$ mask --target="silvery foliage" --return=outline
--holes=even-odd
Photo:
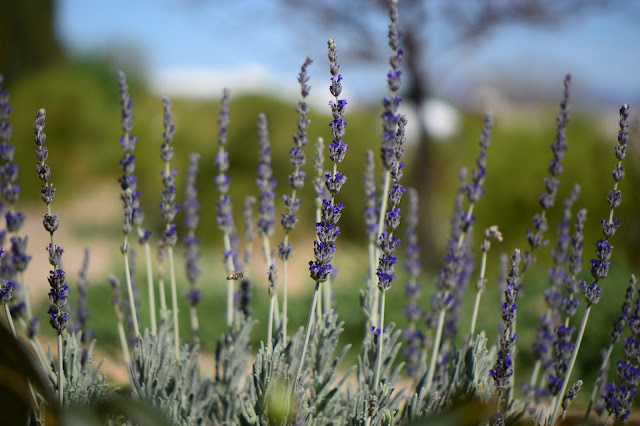
[[[314,325],[308,353],[303,366],[300,385],[297,389],[293,380],[301,360],[302,346],[304,337],[302,327],[288,341],[286,347],[277,339],[271,352],[262,344],[253,367],[251,378],[245,390],[248,395],[243,404],[241,424],[248,425],[306,425],[311,426],[348,424],[348,403],[344,393],[339,391],[352,371],[346,372],[343,377],[338,377],[337,369],[351,345],[346,345],[336,354],[340,335],[343,331],[343,322],[338,322],[335,312],[330,312],[323,315],[321,323]]]
[[[416,385],[415,392],[407,397],[403,414],[403,420],[413,421],[426,416],[433,416],[449,408],[454,404],[475,401],[485,405],[493,402],[496,394],[495,386],[488,373],[495,361],[496,355],[496,345],[487,348],[487,339],[483,331],[475,337],[467,348],[459,349],[445,367],[445,381],[427,394],[425,385],[426,373]]]
[[[81,332],[78,333],[68,333],[63,341],[64,401],[64,405],[68,407],[84,407],[89,406],[114,393],[115,389],[108,387],[105,374],[100,373],[101,361],[96,365],[92,360],[93,350],[97,340],[92,341],[86,349],[81,344]],[[49,347],[47,359],[50,368],[48,372],[49,378],[54,389],[57,387],[57,374],[58,362],[53,356],[51,347]]]
[[[358,357],[357,372],[357,378],[358,388],[354,390],[349,386],[346,397],[349,405],[349,423],[356,425],[364,425],[369,417],[369,402],[374,395],[378,404],[371,420],[371,424],[395,424],[399,406],[403,396],[403,392],[394,392],[394,386],[404,366],[404,362],[394,363],[401,346],[400,340],[401,330],[395,330],[395,324],[391,323],[379,337],[384,339],[383,346],[380,379],[382,385],[375,391],[375,382],[376,364],[378,353],[378,346],[374,340],[374,334],[368,331],[363,339],[362,352]],[[387,417],[391,417],[387,422],[383,422]]]
[[[287,362],[286,351],[281,342],[277,342],[271,351],[261,341],[261,346],[254,363],[251,377],[246,389],[247,397],[242,403],[241,424],[246,425],[266,425],[270,424],[279,425],[291,424],[299,402],[294,393],[294,387],[291,377],[295,377],[296,367]],[[301,341],[301,333],[297,333],[291,340]]]
[[[336,370],[350,348],[350,344],[343,346],[338,355],[334,356],[337,348],[340,335],[344,330],[344,322],[337,322],[337,314],[331,311],[323,315],[322,322],[316,329],[310,342],[309,353],[310,364],[309,368],[310,374],[308,386],[309,390],[309,398],[304,398],[302,406],[311,413],[306,420],[305,425],[331,425],[346,424],[348,403],[340,389],[351,374],[351,368],[339,379]]]
[[[252,355],[249,340],[251,331],[256,321],[243,315],[239,312],[235,312],[237,316],[233,325],[227,332],[222,334],[217,343],[216,350],[214,390],[214,402],[212,410],[212,420],[217,424],[234,424],[238,423],[243,401],[242,395],[245,385],[246,372]]]
[[[185,345],[180,348],[180,364],[176,363],[170,322],[166,321],[160,325],[157,335],[152,335],[147,328],[136,345],[133,359],[129,369],[133,397],[158,409],[173,423],[177,425],[192,425],[209,424],[211,420],[211,409],[214,398],[214,393],[211,379],[200,375],[199,356],[199,345]]]

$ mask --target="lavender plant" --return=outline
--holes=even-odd
[[[273,272],[275,267],[271,249],[270,238],[273,234],[275,221],[275,191],[276,181],[273,175],[271,160],[271,151],[266,118],[265,114],[259,114],[257,127],[259,139],[258,143],[259,147],[259,154],[257,176],[256,182],[258,187],[259,194],[258,203],[258,214],[257,229],[262,241],[264,258],[268,269],[270,302],[268,326],[268,339],[272,337],[274,314],[276,317],[275,322],[279,324],[279,317],[277,305],[277,296]],[[267,343],[268,348],[271,348],[270,339]]]
[[[223,234],[224,250],[224,261],[229,275],[236,271],[231,243],[231,234],[234,228],[233,211],[230,194],[228,195],[231,178],[226,173],[229,168],[229,153],[225,150],[227,143],[227,128],[229,124],[230,89],[224,90],[218,117],[219,132],[218,137],[219,149],[214,161],[218,173],[214,180],[218,193],[216,221],[220,230]],[[230,326],[234,320],[234,309],[233,305],[234,287],[235,280],[227,279],[227,311],[226,315],[227,325]]]
[[[321,220],[316,223],[316,230],[317,238],[314,242],[314,249],[315,261],[309,261],[310,276],[316,282],[306,328],[306,333],[299,364],[294,382],[297,387],[305,362],[305,356],[309,341],[314,314],[316,307],[320,285],[328,279],[332,268],[331,262],[337,247],[334,244],[340,232],[338,224],[344,204],[335,202],[335,198],[347,179],[345,175],[338,171],[337,167],[344,159],[348,146],[342,140],[345,133],[346,122],[344,118],[344,111],[347,101],[339,98],[342,91],[342,76],[339,72],[340,67],[337,61],[337,51],[334,39],[329,39],[328,44],[331,80],[330,91],[335,100],[330,102],[333,119],[330,123],[333,140],[329,146],[329,156],[333,164],[333,170],[325,175],[325,186],[331,195],[331,199],[322,199]]]
[[[45,162],[48,156],[48,149],[44,144],[47,136],[44,132],[46,112],[44,109],[39,109],[34,124],[34,141],[36,145],[36,157],[39,162],[36,167],[36,174],[43,183],[41,190],[41,198],[47,206],[47,212],[44,216],[43,221],[44,228],[49,232],[51,241],[47,248],[49,255],[49,262],[53,268],[49,273],[48,281],[51,288],[49,295],[50,306],[48,311],[50,324],[57,333],[58,355],[57,378],[57,388],[59,405],[63,407],[64,399],[63,338],[62,334],[69,320],[67,312],[63,310],[68,300],[69,290],[66,280],[65,273],[60,264],[64,250],[55,243],[54,234],[59,226],[58,215],[51,212],[51,204],[55,197],[56,189],[50,181],[51,175],[50,167]]]
[[[307,69],[313,62],[311,58],[307,57],[301,68],[298,81],[301,86],[301,98],[296,109],[299,115],[297,123],[298,131],[293,134],[294,146],[289,150],[290,160],[295,169],[289,175],[289,180],[292,190],[291,195],[283,195],[285,210],[281,217],[281,223],[285,231],[283,242],[278,247],[278,255],[282,262],[283,298],[282,323],[282,340],[286,345],[288,313],[288,284],[287,264],[293,253],[291,244],[288,240],[289,234],[294,228],[298,218],[297,216],[301,200],[297,195],[297,191],[302,189],[304,185],[305,172],[300,169],[306,164],[306,156],[303,149],[307,142],[306,131],[311,121],[307,118],[309,109],[305,99],[310,91],[310,87],[307,83],[309,79]]]
[[[374,391],[377,391],[382,363],[385,324],[384,319],[386,291],[390,289],[395,276],[394,269],[397,259],[394,255],[396,249],[400,244],[400,240],[393,235],[400,223],[401,212],[398,207],[403,194],[407,190],[399,182],[403,174],[402,170],[404,166],[401,160],[404,153],[405,129],[407,122],[406,116],[398,114],[398,110],[401,100],[396,94],[400,87],[402,73],[399,69],[402,61],[403,52],[400,48],[400,39],[401,33],[399,29],[397,2],[390,2],[389,46],[392,52],[389,61],[391,69],[387,76],[387,85],[392,96],[383,100],[384,111],[382,115],[383,128],[381,153],[384,166],[386,170],[384,180],[383,197],[380,209],[380,219],[378,225],[378,239],[379,247],[377,277],[377,285],[380,295],[379,308],[375,302],[374,307],[379,313],[378,326],[373,328],[373,332],[379,336],[378,347],[378,357],[374,382]],[[387,211],[387,202],[389,206]]]
[[[174,154],[174,150],[171,144],[173,139],[173,133],[175,129],[172,117],[171,105],[169,99],[165,97],[163,100],[163,123],[164,127],[163,136],[164,141],[161,147],[161,158],[164,163],[164,169],[161,173],[164,187],[161,192],[161,201],[160,205],[163,218],[166,222],[166,226],[163,235],[163,243],[167,250],[167,255],[169,262],[169,271],[171,290],[175,359],[177,363],[180,363],[180,347],[178,313],[178,308],[176,275],[174,262],[173,249],[178,240],[177,231],[177,226],[173,223],[176,215],[180,209],[179,205],[175,203],[176,194],[175,191],[175,177],[178,173],[176,168],[171,169],[170,162],[173,158]]]
[[[126,75],[121,71],[118,75],[118,81],[120,89],[120,101],[122,113],[121,122],[122,129],[124,133],[120,139],[120,143],[123,151],[123,156],[119,162],[124,174],[119,180],[123,192],[121,196],[124,210],[124,223],[123,228],[124,240],[121,246],[121,252],[123,256],[126,282],[128,295],[134,321],[134,327],[136,338],[140,335],[131,280],[129,262],[129,236],[132,231],[134,224],[134,218],[141,221],[143,217],[143,212],[140,206],[139,198],[140,194],[137,188],[138,178],[134,175],[135,167],[135,157],[133,153],[138,139],[130,134],[133,125],[132,102],[129,96],[128,87],[126,83]]]

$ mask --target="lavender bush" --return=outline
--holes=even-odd
[[[45,354],[37,337],[37,317],[32,316],[23,273],[28,266],[27,237],[18,235],[25,217],[15,209],[20,189],[13,157],[8,92],[0,88],[0,188],[7,212],[0,242],[11,232],[10,249],[0,249],[0,297],[11,333],[1,330],[3,367],[15,369],[25,386],[12,386],[11,395],[25,395],[10,415],[35,424],[99,421],[109,424],[375,425],[422,424],[427,416],[447,424],[509,424],[529,422],[552,425],[584,416],[584,423],[627,422],[640,379],[640,292],[632,275],[609,342],[603,342],[604,354],[596,383],[588,383],[572,374],[592,309],[598,304],[612,264],[612,239],[622,223],[614,216],[622,201],[621,185],[626,173],[624,163],[629,145],[629,105],[621,106],[613,173],[614,184],[606,197],[609,213],[600,223],[603,235],[589,264],[590,281],[581,278],[586,209],[572,213],[581,189],[576,184],[564,202],[555,237],[546,235],[561,182],[562,160],[568,146],[570,76],[566,76],[544,189],[538,199],[542,211],[533,215],[533,229],[525,232],[529,248],[504,247],[512,253],[501,282],[501,309],[492,314],[500,322],[498,340],[490,343],[484,330],[476,330],[478,315],[491,315],[480,302],[493,284],[486,276],[491,241],[504,241],[497,224],[485,229],[481,244],[473,244],[474,210],[485,194],[484,180],[491,171],[489,149],[494,118],[487,114],[479,136],[479,153],[469,179],[463,170],[444,256],[430,305],[423,304],[420,293],[431,285],[422,272],[417,190],[402,186],[407,117],[399,112],[403,53],[397,1],[390,1],[388,96],[382,100],[380,161],[381,181],[377,182],[374,149],[363,158],[365,208],[363,233],[368,245],[367,282],[359,297],[366,322],[356,366],[350,369],[341,364],[352,343],[340,346],[344,324],[332,307],[331,286],[341,285],[333,273],[343,210],[353,208],[339,191],[360,177],[346,177],[341,168],[347,152],[347,102],[341,94],[350,77],[340,72],[337,40],[329,39],[330,142],[316,141],[313,154],[313,189],[304,192],[310,85],[310,57],[304,61],[300,73],[301,98],[297,106],[297,127],[288,153],[293,169],[289,175],[289,188],[282,189],[284,239],[277,247],[280,269],[272,248],[277,196],[271,158],[288,154],[271,150],[265,113],[258,116],[259,165],[256,175],[257,191],[244,199],[244,233],[238,232],[230,190],[228,136],[234,129],[230,120],[230,90],[224,90],[218,117],[218,151],[213,160],[217,173],[213,179],[218,193],[216,214],[201,212],[197,180],[200,154],[190,153],[184,197],[184,237],[178,239],[177,168],[171,168],[175,149],[180,149],[181,136],[174,126],[170,100],[164,97],[161,135],[162,183],[159,212],[164,225],[156,238],[144,228],[134,153],[137,140],[132,134],[133,108],[124,73],[118,75],[121,108],[122,150],[120,187],[124,218],[122,246],[124,293],[117,275],[110,275],[114,316],[129,385],[119,390],[111,387],[92,358],[96,340],[87,326],[88,250],[78,279],[78,312],[69,311],[69,288],[62,262],[63,249],[53,239],[60,221],[51,208],[55,195],[45,142],[45,109],[39,109],[34,126],[38,178],[43,181],[41,197],[48,207],[42,223],[49,234],[49,322],[56,334],[57,351]],[[516,320],[530,297],[528,270],[537,267],[534,255],[548,248],[552,264],[548,271],[550,287],[542,295],[546,303],[532,350],[535,361],[531,378],[518,374],[517,361],[527,349],[518,339],[518,332],[530,325]],[[212,313],[199,310],[201,294],[210,286],[226,286],[226,331],[217,339],[213,376],[201,374],[200,340],[212,338],[201,334],[198,320],[209,321]],[[304,276],[292,276],[293,248],[289,238],[297,223],[301,203],[312,198],[316,209],[314,251]],[[202,276],[198,223],[213,216],[222,234],[224,275]],[[135,253],[128,243],[133,230],[145,252],[149,322],[139,321],[134,280]],[[395,265],[402,260],[409,279],[405,285],[407,328],[401,330],[390,321],[400,314],[385,310],[386,297],[396,279]],[[288,282],[301,280],[311,301],[306,325],[288,322]],[[252,241],[259,234],[265,262],[262,273],[249,278],[242,265],[252,264]],[[188,289],[179,301],[174,250],[182,241]],[[269,292],[269,318],[255,318],[250,307],[253,291]],[[268,323],[267,335],[254,355],[248,342],[256,321]],[[592,393],[586,413],[567,411],[582,388]],[[179,306],[189,308],[191,340],[180,339]],[[473,297],[471,323],[460,328],[461,312]],[[624,350],[624,358],[616,361],[615,380],[609,380],[610,358]],[[473,274],[478,276],[473,295],[466,290]],[[579,324],[573,318],[582,302],[586,306]],[[159,246],[154,272],[150,244]],[[165,299],[165,278],[170,286],[171,305]],[[125,321],[130,325],[131,339],[126,338]],[[284,288],[276,288],[279,274]]]

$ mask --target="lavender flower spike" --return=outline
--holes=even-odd
[[[124,134],[119,138],[123,154],[120,161],[120,165],[124,174],[118,179],[123,192],[122,197],[126,210],[124,215],[130,217],[125,219],[125,238],[121,250],[123,254],[125,265],[125,275],[129,272],[128,245],[128,237],[134,226],[139,244],[143,245],[145,249],[148,294],[149,298],[151,331],[154,335],[157,330],[151,254],[149,243],[151,232],[143,227],[144,213],[140,201],[140,193],[138,189],[138,179],[135,173],[135,158],[134,154],[137,138],[131,134],[133,126],[132,100],[131,100],[125,74],[121,70],[118,74],[118,81],[120,94],[121,114],[121,127]],[[135,311],[135,305],[130,293],[129,302]],[[127,276],[127,292],[131,293],[128,283],[131,279]],[[137,328],[137,312],[132,313],[136,318],[135,324]],[[136,330],[136,335],[140,334]],[[130,194],[125,193],[129,190]]]
[[[271,156],[271,149],[268,132],[266,116],[261,113],[258,117],[257,129],[259,138],[258,142],[259,146],[259,153],[257,175],[256,181],[259,193],[258,204],[258,215],[257,228],[263,244],[263,252],[266,265],[270,268],[274,261],[272,257],[270,238],[274,232],[275,216],[275,191],[276,181],[273,175]],[[272,299],[275,303],[275,318],[276,324],[280,322],[279,310],[276,299]]]
[[[55,197],[55,186],[50,182],[51,172],[49,167],[45,162],[48,156],[48,149],[44,145],[46,138],[44,131],[46,113],[44,109],[39,109],[34,125],[34,141],[36,145],[36,157],[39,162],[36,166],[36,173],[39,179],[43,181],[41,189],[41,197],[47,206],[47,212],[44,216],[43,223],[45,228],[50,234],[50,243],[47,248],[49,255],[49,262],[53,268],[49,273],[48,281],[51,288],[49,294],[50,307],[48,311],[50,319],[49,324],[57,331],[58,353],[59,362],[58,369],[58,393],[60,406],[63,406],[63,389],[64,381],[62,335],[62,331],[67,327],[68,315],[63,309],[68,300],[69,290],[66,280],[65,272],[61,268],[60,262],[64,251],[61,247],[55,244],[54,233],[59,225],[58,216],[51,213],[51,204]]]
[[[186,273],[191,288],[184,294],[190,307],[190,313],[191,325],[195,342],[199,341],[198,336],[199,325],[197,316],[196,307],[201,295],[201,291],[196,288],[196,283],[201,272],[198,263],[200,258],[199,239],[195,234],[199,221],[198,213],[200,209],[200,204],[198,200],[198,191],[196,180],[200,155],[196,153],[192,153],[189,157],[189,166],[187,172],[184,207],[185,207],[184,225],[187,232],[183,240],[187,251],[184,253]]]
[[[180,364],[179,347],[180,343],[179,336],[178,307],[176,278],[173,252],[173,248],[177,242],[178,238],[176,230],[176,226],[173,222],[180,207],[175,201],[175,177],[177,174],[177,169],[171,169],[170,162],[173,158],[174,154],[174,149],[172,145],[173,135],[175,128],[173,121],[170,101],[167,97],[163,97],[163,127],[164,125],[163,137],[164,141],[161,146],[161,158],[165,165],[164,169],[161,173],[164,188],[161,191],[161,201],[160,205],[162,214],[165,221],[166,225],[163,235],[163,241],[166,248],[169,262],[169,268],[172,304],[175,358],[176,363]]]
[[[535,262],[534,249],[548,244],[548,241],[544,240],[544,234],[548,228],[546,213],[555,203],[556,195],[560,182],[558,179],[563,170],[561,162],[567,149],[566,127],[569,121],[568,104],[569,106],[569,89],[571,81],[571,74],[566,74],[564,81],[564,86],[563,97],[560,103],[560,110],[556,122],[556,135],[551,146],[553,157],[549,164],[548,170],[549,174],[544,180],[545,192],[539,194],[539,203],[542,209],[542,213],[536,213],[533,217],[534,231],[527,230],[526,235],[531,249],[523,254],[523,274],[529,266]]]
[[[289,233],[293,230],[298,219],[297,215],[301,201],[296,192],[304,187],[305,172],[300,169],[306,164],[306,157],[303,149],[307,142],[307,131],[310,121],[307,117],[309,109],[306,100],[311,87],[307,84],[309,78],[306,70],[313,62],[311,58],[307,57],[301,68],[298,80],[301,86],[301,97],[297,109],[299,116],[297,124],[298,130],[293,136],[294,145],[290,150],[290,160],[295,169],[289,175],[289,180],[292,190],[291,195],[283,195],[285,210],[281,217],[281,223],[285,231],[283,242],[278,245],[278,254],[283,263],[283,300],[282,333],[283,341],[286,346],[288,313],[288,288],[287,261],[292,257],[292,247],[289,241]]]
[[[518,268],[520,261],[520,249],[515,249],[511,257],[511,269],[507,281],[507,287],[505,291],[505,301],[502,307],[502,318],[505,328],[499,340],[499,348],[498,355],[494,368],[488,372],[493,379],[498,390],[499,413],[503,415],[502,407],[508,406],[508,400],[503,406],[500,399],[502,394],[507,388],[511,386],[511,378],[514,372],[512,366],[513,362],[512,360],[514,344],[518,337],[515,328],[515,316],[517,307],[516,302],[519,291],[519,277]]]
[[[404,165],[401,161],[404,153],[403,145],[406,139],[405,130],[407,122],[406,116],[396,114],[401,100],[396,94],[400,87],[402,73],[399,69],[402,61],[403,53],[399,46],[401,33],[399,29],[397,2],[390,2],[390,22],[388,34],[389,44],[391,51],[389,62],[391,70],[387,75],[387,85],[391,93],[391,97],[383,99],[384,111],[382,115],[383,132],[381,149],[383,165],[386,169],[384,180],[383,198],[380,210],[380,217],[378,225],[378,236],[379,250],[377,254],[378,261],[377,276],[377,284],[381,298],[379,305],[378,329],[384,330],[385,295],[395,278],[394,269],[397,258],[393,255],[401,240],[392,235],[400,223],[401,212],[398,206],[402,196],[406,189],[399,183],[402,176]],[[381,338],[378,347],[377,367],[374,381],[377,392],[380,379],[384,338]],[[376,296],[374,303],[374,312],[378,301]],[[387,201],[390,205],[387,211]]]
[[[332,134],[332,141],[329,145],[329,156],[334,164],[332,170],[325,174],[325,186],[331,196],[329,201],[326,197],[322,200],[320,219],[316,224],[316,230],[317,238],[314,242],[314,251],[315,259],[309,262],[310,276],[316,283],[306,328],[305,339],[300,364],[298,368],[294,384],[298,387],[300,377],[305,361],[305,356],[309,341],[313,318],[315,312],[320,284],[327,281],[333,268],[331,264],[336,250],[335,242],[340,232],[338,224],[344,204],[335,202],[336,196],[347,179],[343,173],[338,172],[338,164],[343,162],[348,145],[342,140],[345,134],[346,121],[344,119],[344,114],[347,101],[339,98],[342,91],[342,76],[339,72],[340,67],[337,61],[337,51],[334,39],[329,39],[328,44],[328,56],[330,64],[331,83],[329,89],[334,99],[330,103],[333,119],[329,124]]]
[[[402,334],[406,341],[407,348],[403,349],[403,353],[407,362],[407,373],[412,377],[417,377],[420,369],[422,358],[422,345],[424,338],[423,334],[421,330],[416,329],[416,323],[418,319],[422,317],[422,309],[419,304],[420,292],[423,286],[418,281],[422,266],[420,258],[420,247],[418,244],[418,234],[416,229],[418,225],[418,208],[419,202],[417,189],[410,187],[408,191],[409,203],[407,218],[407,227],[405,233],[407,242],[405,245],[405,251],[407,259],[404,266],[407,271],[409,276],[409,280],[405,285],[405,292],[407,303],[404,309],[404,313],[409,322],[409,327],[403,330]]]
[[[224,257],[227,270],[229,274],[236,272],[233,253],[230,236],[234,229],[233,212],[231,198],[228,194],[231,179],[226,173],[229,168],[229,155],[225,148],[227,144],[227,132],[229,124],[229,106],[231,99],[229,89],[225,88],[223,92],[218,118],[219,133],[218,134],[219,149],[215,159],[215,166],[218,172],[214,179],[218,194],[216,220],[218,227],[223,234],[224,250]],[[234,306],[233,302],[234,292],[234,280],[227,280],[227,306],[226,315],[227,325],[231,326],[234,320]]]

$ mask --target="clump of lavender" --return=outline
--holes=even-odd
[[[563,265],[570,259],[570,248],[571,238],[569,234],[572,207],[579,195],[580,187],[576,184],[565,200],[561,219],[557,229],[557,239],[556,246],[550,250],[554,265],[548,269],[550,287],[544,290],[544,296],[547,307],[547,312],[539,316],[540,324],[537,330],[533,349],[536,359],[541,361],[535,365],[541,367],[548,373],[546,377],[548,389],[554,397],[560,389],[566,368],[566,357],[571,354],[572,346],[562,344],[558,339],[565,340],[568,344],[571,340],[570,336],[576,328],[569,326],[570,318],[574,315],[580,303],[572,297],[577,289],[573,290],[571,284],[568,288],[569,298],[563,294],[563,286],[570,278]],[[560,321],[564,314],[564,327],[556,329],[556,324]],[[539,373],[535,368],[531,379],[536,379]],[[529,386],[534,387],[536,382],[530,382]]]
[[[2,231],[2,239],[8,231],[12,234],[11,239],[10,255],[0,259],[0,274],[3,278],[13,281],[18,298],[13,297],[13,303],[11,307],[12,315],[30,321],[32,317],[30,301],[28,295],[24,272],[32,257],[26,253],[27,249],[28,237],[21,237],[17,235],[23,226],[25,217],[22,212],[16,211],[15,204],[19,198],[21,188],[17,182],[19,167],[14,161],[15,148],[10,142],[12,134],[12,127],[9,121],[13,108],[9,103],[9,91],[2,88],[3,78],[0,74],[0,187],[3,199],[6,204],[0,203],[0,214],[8,205],[8,209],[5,214],[6,226],[6,231]]]
[[[501,402],[502,395],[511,387],[511,379],[514,373],[512,359],[515,342],[518,337],[515,328],[515,320],[517,307],[516,302],[520,287],[518,270],[520,261],[520,249],[515,249],[511,257],[511,267],[507,281],[507,287],[504,293],[505,297],[505,301],[502,306],[502,317],[504,328],[499,339],[499,347],[497,359],[493,369],[488,372],[493,379],[498,391],[498,414],[504,414],[504,410],[508,405],[510,401],[506,400],[504,406]]]
[[[627,145],[629,134],[628,128],[629,104],[621,105],[619,112],[620,116],[618,136],[618,143],[615,148],[615,154],[618,161],[613,170],[612,175],[614,182],[613,190],[609,190],[607,201],[609,205],[609,217],[601,221],[604,238],[596,242],[596,258],[590,260],[591,266],[590,271],[594,281],[590,284],[582,283],[584,299],[587,305],[583,317],[562,388],[560,395],[564,394],[577,356],[592,306],[598,303],[602,292],[597,282],[607,277],[610,266],[610,258],[614,247],[608,241],[619,227],[619,220],[614,218],[614,211],[621,203],[621,192],[618,188],[619,183],[624,179],[625,171],[622,162],[626,156]],[[553,410],[551,420],[554,420],[560,404],[559,398]]]
[[[628,322],[631,330],[640,330],[640,305],[634,299],[637,291],[636,287],[637,281],[636,277],[632,273],[625,293],[625,297],[618,316],[613,325],[610,343],[607,349],[603,349],[604,353],[600,369],[594,385],[585,417],[588,418],[593,405],[598,397],[598,391],[602,395],[604,389],[601,389],[606,378],[609,367],[611,354],[614,346],[620,339],[625,326]],[[635,313],[633,310],[635,304]]]
[[[184,222],[186,234],[183,239],[186,249],[184,256],[185,260],[186,275],[191,287],[184,295],[190,307],[190,313],[191,325],[195,342],[199,341],[198,334],[199,328],[196,307],[201,295],[201,291],[196,288],[196,283],[200,275],[201,271],[198,264],[201,256],[199,245],[200,245],[200,240],[195,234],[200,219],[198,215],[200,208],[200,204],[198,200],[198,189],[196,181],[200,157],[196,152],[189,155],[189,166],[187,172],[184,207],[185,211]]]
[[[292,249],[291,244],[288,240],[289,234],[294,228],[298,219],[297,215],[301,201],[296,192],[304,187],[305,172],[300,169],[306,164],[306,158],[303,148],[307,142],[307,131],[310,121],[307,116],[309,109],[306,100],[311,87],[307,84],[309,77],[306,70],[313,62],[311,58],[307,57],[301,68],[298,80],[301,87],[301,98],[298,103],[297,111],[299,115],[297,122],[298,131],[293,136],[294,146],[289,150],[290,160],[295,169],[289,175],[289,180],[292,190],[291,195],[283,195],[285,210],[281,217],[281,223],[285,231],[284,239],[278,248],[278,254],[283,264],[283,306],[282,327],[283,341],[286,345],[288,313],[287,262],[292,256]]]
[[[128,239],[133,227],[141,224],[144,217],[144,213],[140,205],[140,194],[137,188],[138,179],[134,173],[135,169],[135,157],[133,153],[138,139],[131,134],[133,121],[132,104],[129,94],[125,75],[121,70],[118,75],[118,80],[120,92],[121,115],[121,123],[123,134],[119,140],[124,154],[119,163],[124,174],[118,179],[123,192],[121,196],[124,209],[124,224],[123,228],[124,240],[121,246],[121,251],[123,255],[125,273],[129,303],[132,308],[132,314],[135,319],[134,324],[134,331],[136,336],[140,336],[134,298],[129,271],[129,243]],[[147,241],[151,233],[143,231]]]
[[[569,103],[569,89],[571,81],[571,74],[566,74],[564,81],[564,86],[563,97],[560,103],[560,111],[556,120],[556,135],[551,146],[553,157],[549,164],[548,170],[550,174],[544,179],[545,191],[539,195],[539,203],[542,208],[542,212],[534,214],[533,219],[535,231],[527,230],[526,234],[530,247],[530,251],[523,253],[523,274],[529,266],[535,262],[534,250],[539,247],[546,245],[549,241],[544,240],[544,234],[548,228],[546,213],[555,203],[557,189],[561,183],[558,179],[563,170],[561,162],[567,149],[566,127],[569,121],[568,105]]]
[[[36,174],[43,183],[41,190],[41,198],[47,206],[47,212],[44,216],[43,221],[44,228],[49,232],[51,241],[47,248],[49,255],[49,263],[54,267],[49,273],[48,281],[51,288],[49,295],[50,307],[48,311],[51,326],[57,331],[58,355],[59,360],[58,371],[58,388],[59,404],[63,407],[63,386],[64,382],[63,359],[62,332],[66,327],[68,322],[68,314],[63,309],[68,300],[69,291],[64,270],[61,269],[61,260],[64,250],[54,242],[54,234],[59,226],[58,214],[51,214],[51,204],[54,200],[56,191],[54,185],[50,183],[51,173],[50,168],[45,162],[48,156],[48,149],[44,145],[46,138],[44,131],[46,113],[44,109],[39,109],[34,125],[34,141],[36,145],[36,157],[39,162],[36,166]]]
[[[161,173],[164,188],[161,191],[161,201],[160,205],[163,217],[166,223],[165,229],[163,233],[163,241],[167,251],[167,255],[169,262],[169,270],[171,289],[172,307],[174,331],[174,342],[175,356],[176,364],[180,362],[179,352],[180,348],[178,314],[178,307],[173,248],[178,241],[177,228],[174,223],[175,217],[180,207],[175,201],[176,196],[175,191],[175,177],[178,173],[176,168],[171,169],[170,162],[174,156],[174,149],[172,144],[175,127],[173,123],[170,100],[165,96],[163,99],[163,127],[164,125],[163,138],[164,141],[161,146],[161,158],[164,163],[164,169]]]
[[[475,217],[473,213],[475,205],[484,194],[483,184],[485,179],[487,162],[486,153],[490,145],[491,131],[493,124],[493,115],[487,112],[479,138],[480,152],[476,160],[477,169],[472,170],[471,183],[464,183],[456,204],[456,211],[452,220],[451,236],[448,242],[448,248],[443,260],[443,265],[436,283],[439,291],[432,299],[433,311],[438,313],[438,319],[432,354],[427,375],[427,390],[431,389],[445,324],[447,318],[447,336],[453,336],[456,331],[460,308],[469,276],[468,269],[470,260],[468,243],[464,241],[466,236],[471,230]],[[462,208],[462,193],[464,193],[469,203],[466,213]],[[464,178],[465,173],[461,172],[460,178]]]
[[[422,267],[422,263],[420,259],[420,247],[418,243],[418,234],[416,229],[418,224],[418,208],[419,204],[418,193],[415,188],[408,188],[408,195],[409,199],[408,213],[406,218],[407,226],[405,233],[406,242],[405,247],[405,254],[407,259],[404,265],[409,275],[409,281],[404,285],[407,304],[403,311],[409,322],[409,327],[403,330],[403,336],[406,342],[406,346],[403,350],[404,357],[407,362],[407,373],[412,377],[417,377],[423,360],[422,353],[422,345],[424,338],[422,331],[416,328],[416,322],[422,317],[422,309],[419,304],[420,293],[423,286],[418,281]]]
[[[383,127],[381,152],[383,164],[386,170],[384,181],[383,198],[381,205],[378,227],[378,240],[380,252],[378,255],[377,286],[381,296],[379,307],[378,330],[384,330],[385,296],[395,278],[394,269],[397,259],[394,255],[396,249],[400,243],[400,239],[392,235],[400,223],[401,212],[398,206],[402,196],[406,189],[399,182],[403,174],[404,165],[401,160],[404,152],[406,117],[397,113],[401,100],[396,94],[400,87],[402,73],[399,69],[402,62],[403,52],[400,48],[400,42],[401,32],[399,28],[397,2],[390,2],[388,43],[392,53],[389,60],[391,69],[387,76],[387,86],[392,96],[383,98],[384,111],[382,115],[382,121]],[[384,339],[381,338],[378,347],[378,354],[376,372],[374,383],[377,391],[380,374]],[[387,211],[387,202],[389,206]]]
[[[338,164],[343,161],[348,147],[343,140],[345,133],[346,122],[344,118],[345,107],[347,103],[346,99],[339,99],[342,89],[342,76],[339,72],[340,67],[337,61],[337,52],[334,38],[328,41],[328,56],[330,64],[331,83],[329,87],[330,92],[334,99],[330,103],[333,119],[329,124],[332,134],[332,141],[329,145],[329,157],[333,163],[333,170],[324,175],[324,183],[331,196],[330,201],[326,198],[322,199],[321,214],[321,221],[316,222],[316,230],[317,238],[314,242],[314,251],[315,259],[309,262],[310,277],[316,282],[306,328],[305,340],[295,381],[297,387],[305,360],[305,356],[309,341],[313,318],[315,312],[320,284],[328,280],[332,267],[332,262],[336,248],[334,244],[340,232],[338,224],[344,204],[335,202],[335,198],[347,179],[345,175],[337,170]]]
[[[214,180],[218,194],[216,220],[219,228],[223,234],[224,250],[224,258],[228,274],[236,272],[230,236],[234,230],[233,211],[230,194],[228,194],[231,179],[226,173],[229,168],[229,153],[225,150],[227,143],[227,132],[229,121],[230,89],[224,88],[218,119],[219,132],[218,135],[219,149],[215,159],[215,165],[218,172]],[[234,320],[234,280],[227,280],[227,313],[226,318],[228,326],[231,326]]]
[[[604,401],[604,405],[609,414],[609,417],[613,416],[616,424],[624,423],[627,419],[630,413],[630,408],[637,392],[637,387],[640,380],[640,329],[637,327],[640,322],[640,302],[636,297],[635,310],[631,315],[628,315],[628,320],[632,336],[624,339],[624,348],[626,357],[626,361],[617,361],[616,366],[617,380],[605,384],[604,391],[601,395]],[[620,317],[614,326],[614,332],[612,339],[615,337],[619,338],[617,331],[621,328]],[[629,289],[635,286],[636,281],[634,276],[631,276]],[[622,316],[628,303],[629,295],[628,290],[621,316]]]

